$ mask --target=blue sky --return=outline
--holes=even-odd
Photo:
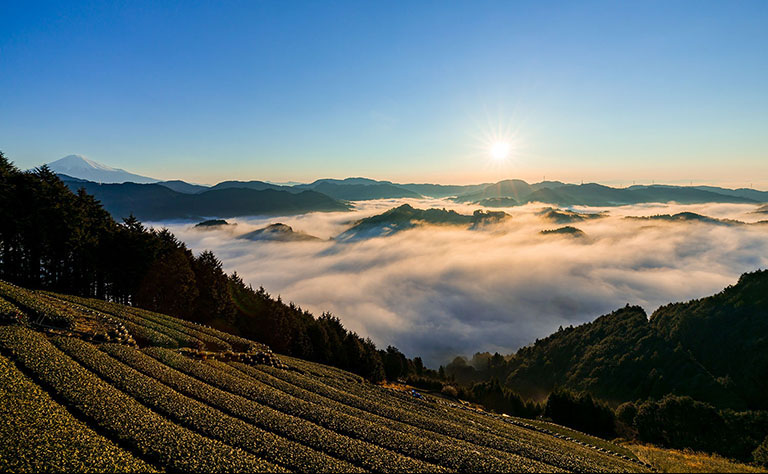
[[[768,2],[645,1],[619,2],[330,2],[257,1],[237,2],[4,2],[0,6],[0,148],[21,167],[31,167],[73,153],[141,174],[210,183],[224,179],[309,180],[320,177],[365,176],[402,181],[465,182],[495,181],[503,178],[585,180],[621,184],[636,182],[707,182],[768,188]],[[494,139],[512,143],[512,154],[504,160],[492,161],[486,149]]]

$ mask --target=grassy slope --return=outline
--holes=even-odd
[[[693,473],[700,472],[723,473],[737,472],[750,473],[766,473],[768,470],[758,467],[737,462],[715,455],[710,454],[659,448],[654,446],[633,444],[626,444],[626,448],[632,450],[640,459],[654,467],[657,471],[667,473]]]
[[[199,346],[209,349],[249,346],[249,342],[206,328],[165,316],[103,302],[63,298],[6,286],[6,295],[28,313],[35,310],[21,303],[35,300],[45,303],[44,309],[76,318],[78,327],[88,327],[87,321],[98,319],[100,325],[119,323],[136,332],[140,347],[89,340],[87,335],[65,331],[43,332],[13,323],[0,325],[0,387],[5,387],[3,414],[35,432],[34,443],[27,443],[20,431],[8,428],[2,433],[8,441],[0,447],[0,470],[112,470],[108,462],[120,461],[125,470],[161,469],[208,470],[263,470],[286,471],[338,470],[369,472],[423,471],[591,471],[600,472],[644,470],[644,465],[489,414],[468,410],[437,398],[416,399],[372,385],[352,374],[337,369],[291,358],[283,358],[291,370],[216,360],[199,361],[179,354],[178,348]],[[592,437],[588,442],[616,453],[624,449]],[[574,435],[556,426],[547,426],[552,432]],[[82,447],[65,441],[82,440]]]

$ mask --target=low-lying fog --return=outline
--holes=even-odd
[[[386,237],[347,243],[329,241],[273,242],[243,240],[235,237],[278,221],[325,240],[341,233],[358,219],[380,213],[406,202],[417,208],[442,207],[469,214],[477,208],[444,200],[381,200],[355,203],[354,213],[317,213],[286,217],[227,219],[238,224],[221,229],[200,230],[187,223],[151,223],[156,227],[167,226],[196,253],[210,248],[223,262],[226,272],[237,271],[245,281],[319,314],[327,310],[340,317],[346,327],[372,339],[379,346],[395,345],[410,357],[421,355],[432,368],[458,355],[470,355],[477,351],[509,353],[564,326],[588,321],[629,303],[643,306],[649,314],[660,305],[710,295],[735,282],[741,273],[768,266],[768,225],[742,226],[627,220],[623,216],[646,216],[690,211],[713,217],[755,222],[762,217],[752,213],[758,206],[725,204],[691,205],[643,205],[598,209],[575,209],[589,212],[608,211],[609,217],[568,224],[583,230],[587,236],[541,235],[539,231],[563,227],[536,215],[546,204],[503,209],[513,217],[495,226],[473,231],[458,227],[423,227]]]

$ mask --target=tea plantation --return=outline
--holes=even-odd
[[[266,346],[210,328],[160,314],[102,301],[28,290],[0,281],[0,471],[23,472],[57,471],[100,472],[455,472],[587,472],[645,471],[649,468],[612,444],[551,425],[483,412],[447,399],[384,388],[342,370],[273,354]]]

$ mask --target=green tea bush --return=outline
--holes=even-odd
[[[29,316],[32,321],[39,321],[46,324],[67,329],[73,328],[77,317],[78,316],[71,311],[54,307],[38,296],[32,291],[24,289],[0,280],[0,296],[22,309]]]
[[[0,297],[0,322],[10,323],[13,322],[25,325],[29,323],[28,317],[21,310],[11,303]]]
[[[39,333],[16,326],[0,327],[0,347],[12,354],[14,359],[72,407],[101,429],[130,446],[144,458],[177,471],[193,472],[280,472],[285,470],[239,449],[205,437],[172,423],[97,377],[55,348]]]
[[[281,412],[243,397],[218,388],[172,368],[158,360],[143,353],[120,345],[106,344],[100,348],[130,366],[166,384],[175,390],[199,400],[261,428],[275,433],[375,472],[436,472],[445,471],[441,467],[406,457],[375,445],[345,436],[302,419]],[[168,352],[155,350],[146,350],[162,358]],[[190,362],[205,367],[201,362]]]
[[[186,427],[197,432],[222,441],[230,445],[239,447],[269,461],[295,471],[306,472],[316,471],[331,472],[362,472],[352,465],[255,427],[239,419],[231,417],[212,407],[180,394],[157,380],[141,373],[100,351],[94,346],[78,339],[60,337],[53,340],[57,346],[80,363],[129,395],[158,412]]]
[[[0,355],[0,401],[0,417],[3,421],[0,425],[0,472],[158,472],[156,468],[129,453],[95,432],[84,423],[76,419],[63,407],[57,403],[43,390],[23,374],[6,358]]]

